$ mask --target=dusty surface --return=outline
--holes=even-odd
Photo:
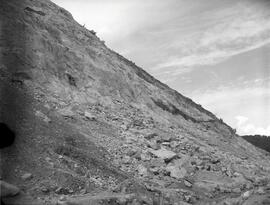
[[[133,63],[107,48],[93,31],[89,31],[73,20],[71,14],[47,0],[1,0],[0,72],[1,110],[0,120],[8,124],[17,134],[16,142],[12,147],[1,150],[1,176],[7,181],[20,187],[21,193],[16,198],[2,199],[8,204],[191,204],[270,204],[270,159],[266,152],[259,150],[236,135],[234,131],[211,113],[155,79]]]

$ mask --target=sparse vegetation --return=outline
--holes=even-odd
[[[59,8],[59,12],[61,13],[68,18],[73,19],[72,15],[71,14],[71,13],[66,10],[62,8]]]
[[[96,35],[96,32],[94,30],[90,30],[90,34],[91,33],[94,35]]]
[[[245,135],[241,137],[244,139],[255,146],[264,150],[268,152],[270,152],[270,138],[269,136],[259,135]]]

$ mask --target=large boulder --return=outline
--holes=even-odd
[[[19,188],[14,185],[8,183],[4,181],[0,180],[0,187],[1,187],[0,191],[1,189],[0,194],[1,198],[4,197],[11,197],[16,195],[19,194],[20,190]]]
[[[150,153],[151,153],[155,156],[162,159],[166,162],[168,162],[177,157],[177,154],[174,152],[166,149],[162,147],[161,149],[157,150],[150,149]]]

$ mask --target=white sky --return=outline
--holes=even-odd
[[[54,0],[52,1],[70,11],[78,22],[85,25],[88,29],[94,29],[99,37],[104,40],[108,46],[133,61],[160,80],[204,106],[233,127],[237,129],[239,134],[263,134],[270,135],[270,1],[266,0],[180,0],[87,0]]]

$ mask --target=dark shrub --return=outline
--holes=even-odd
[[[270,138],[269,136],[259,135],[245,135],[241,137],[244,139],[255,146],[262,149],[268,151],[266,152],[270,152]]]

